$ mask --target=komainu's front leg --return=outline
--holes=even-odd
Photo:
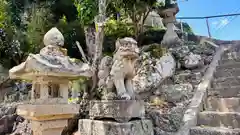
[[[125,88],[124,81],[124,79],[114,79],[114,82],[116,89],[118,97],[122,98],[120,99],[130,100],[131,98],[129,94],[127,92]]]
[[[133,83],[132,79],[128,79],[125,81],[126,85],[125,83],[126,87],[127,93],[130,95],[132,100],[136,99],[135,98],[135,94],[133,88]]]

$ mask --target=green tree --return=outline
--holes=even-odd
[[[78,16],[78,12],[77,8],[74,3],[74,0],[45,0],[45,1],[50,3],[51,5],[51,12],[53,13],[54,19],[55,22],[53,23],[58,23],[59,20],[63,18],[64,15],[66,17],[66,22],[71,22],[77,20]]]
[[[78,14],[78,18],[80,22],[83,26],[88,26],[94,24],[94,21],[95,17],[98,13],[98,5],[97,0],[73,0],[74,2],[74,4],[77,8]]]
[[[87,56],[89,60],[89,61],[93,59],[95,46],[95,31],[96,33],[95,26],[95,22],[94,24],[95,18],[98,14],[98,1],[96,0],[72,0],[74,1],[74,5],[77,7],[78,15],[78,19],[83,28],[84,28],[85,38],[87,49]]]
[[[158,4],[157,0],[134,0],[130,1],[126,0],[119,0],[115,2],[114,3],[114,7],[116,7],[116,9],[122,9],[124,10],[124,14],[123,15],[127,16],[132,21],[134,28],[135,38],[137,38],[138,37],[140,33],[142,33],[144,29],[143,30],[144,23],[146,19],[149,14],[154,8],[156,4]]]
[[[1,28],[5,27],[6,21],[8,20],[7,11],[8,5],[7,1],[3,0],[1,0],[0,3],[0,28]]]
[[[9,0],[8,3],[5,1],[1,1],[1,14],[8,14],[6,19],[0,21],[1,24],[6,24],[2,27],[2,31],[4,31],[4,36],[1,37],[0,48],[1,62],[10,67],[20,64],[27,56],[29,52],[30,53],[36,52],[40,47],[40,43],[42,42],[42,38],[48,27],[51,22],[47,15],[50,15],[49,11],[45,5],[48,5],[42,1],[39,5],[33,2],[26,0],[21,1],[17,0]]]
[[[12,42],[14,37],[15,29],[14,25],[11,24],[11,16],[8,14],[10,10],[10,5],[6,0],[2,0],[1,2],[0,0],[0,59],[0,63],[7,67],[11,66],[12,62],[12,56],[16,55],[18,50],[17,47],[11,47],[13,42]]]
[[[188,23],[184,22],[182,22],[183,32],[187,33],[188,34],[194,34],[193,30],[192,29]],[[178,22],[174,25],[179,29],[181,29],[181,24],[182,23]]]
[[[43,37],[46,32],[55,24],[51,23],[53,22],[53,15],[50,10],[50,3],[42,2],[44,3],[38,4],[33,3],[32,6],[34,7],[30,12],[31,16],[27,25],[26,35],[27,35],[28,46],[27,50],[24,51],[28,52],[37,52],[42,48],[44,47],[43,42]]]
[[[194,33],[192,29],[189,25],[188,23],[184,22],[183,22],[182,26],[183,24],[183,31],[189,34],[194,34]]]

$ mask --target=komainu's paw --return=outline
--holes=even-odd
[[[105,95],[103,97],[104,100],[115,100],[117,96],[116,95],[115,93],[111,92],[109,93],[108,93]]]
[[[122,94],[120,97],[122,100],[131,100],[131,96],[127,93]]]

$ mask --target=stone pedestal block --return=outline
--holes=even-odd
[[[65,120],[61,120],[47,121],[31,121],[31,128],[33,131],[33,135],[61,135],[61,133],[66,125],[67,125],[68,120],[66,118]]]
[[[90,106],[90,119],[96,119],[94,120],[105,118],[110,118],[114,119],[119,122],[128,122],[130,119],[135,118],[144,118],[145,112],[144,101],[132,100],[94,100],[96,101],[91,101]]]
[[[26,104],[22,105],[19,105],[17,109],[17,114],[27,119],[38,121],[49,120],[63,119],[67,119],[72,118],[74,114],[77,114],[79,110],[79,106],[78,105],[70,104],[57,104],[43,105],[39,104],[37,105]]]
[[[121,123],[105,121],[93,120],[86,119],[82,119],[80,120],[79,121],[79,134],[82,135],[154,135],[152,122],[149,120],[137,120],[125,123]]]
[[[72,118],[75,114],[77,114],[79,110],[79,106],[78,105],[70,104],[48,104],[50,105],[44,104],[25,104],[23,105],[19,105],[17,109],[17,114],[25,118],[26,119],[30,120],[31,126],[32,132],[33,130],[33,135],[60,135],[65,126],[67,126],[68,119]]]

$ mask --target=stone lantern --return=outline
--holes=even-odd
[[[30,54],[26,60],[26,61],[17,66],[10,69],[9,74],[11,79],[18,79],[31,80],[32,82],[31,101],[27,104],[19,105],[17,109],[17,114],[31,121],[31,128],[33,132],[33,135],[60,135],[64,127],[67,126],[68,119],[72,118],[76,114],[79,112],[79,106],[75,104],[68,104],[68,87],[69,81],[78,79],[78,78],[83,76],[87,77],[91,77],[92,73],[89,65],[85,63],[79,62],[78,63],[69,58],[66,54],[66,50],[60,47],[64,45],[64,40],[63,36],[60,31],[56,28],[52,28],[49,32],[45,33],[44,40],[45,47],[41,50],[39,54]]]
[[[179,12],[179,8],[177,4],[171,4],[169,7],[165,7],[159,14],[162,19],[163,17],[163,23],[167,29],[167,30],[163,38],[162,43],[164,45],[169,47],[170,46],[176,44],[180,40],[176,32],[175,31],[175,27],[174,23],[176,22],[176,18],[175,15]]]

